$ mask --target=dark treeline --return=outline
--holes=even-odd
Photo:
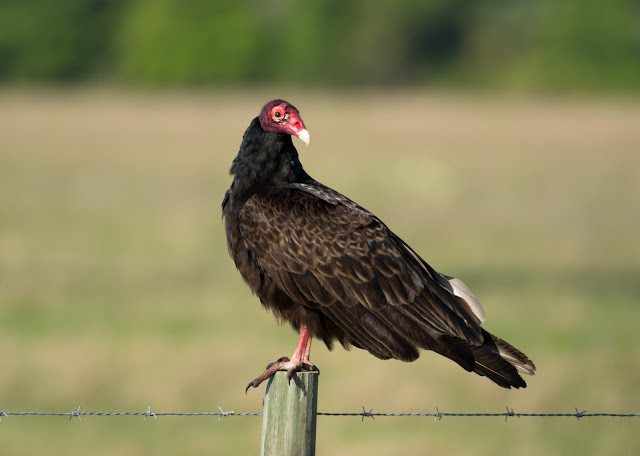
[[[640,2],[636,0],[320,0],[261,0],[243,1],[197,0],[0,0],[0,82],[53,82],[110,81],[159,86],[186,86],[258,83],[292,83],[308,85],[378,85],[425,84],[552,89],[611,90],[640,88]]]

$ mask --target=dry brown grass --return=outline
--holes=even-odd
[[[378,93],[340,94],[253,90],[247,93],[198,93],[159,95],[107,90],[61,92],[3,92],[0,97],[0,408],[7,410],[138,410],[215,410],[260,411],[262,391],[243,394],[243,386],[268,362],[291,351],[296,337],[288,328],[278,328],[247,290],[228,258],[220,216],[220,200],[230,181],[228,169],[247,124],[269,97],[286,97],[299,107],[312,136],[311,147],[298,149],[308,172],[374,211],[440,271],[462,276],[483,300],[488,316],[487,327],[529,353],[540,369],[525,391],[505,391],[427,352],[415,363],[381,362],[360,351],[329,351],[316,344],[313,359],[322,369],[319,409],[327,411],[359,410],[364,405],[377,411],[501,411],[507,405],[521,411],[639,411],[640,345],[637,341],[640,259],[640,159],[640,104],[635,100],[498,99],[426,93]],[[447,419],[436,424],[428,419],[377,419],[319,418],[318,454],[345,455],[497,454],[512,450],[524,454],[632,454],[640,450],[636,421],[577,421]],[[85,418],[81,424],[60,419],[9,417],[0,423],[5,454],[244,454],[258,452],[260,418],[186,419]]]

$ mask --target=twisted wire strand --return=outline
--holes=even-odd
[[[318,412],[317,416],[340,417],[360,417],[364,422],[364,418],[389,417],[431,417],[438,421],[445,417],[470,417],[474,418],[487,417],[504,417],[506,422],[509,417],[522,418],[531,418],[535,417],[558,418],[572,417],[578,419],[600,417],[611,418],[615,417],[622,418],[640,417],[640,413],[626,413],[602,412],[590,413],[586,411],[580,411],[576,408],[574,412],[567,413],[541,412],[532,413],[526,412],[517,412],[507,407],[505,412],[441,412],[437,407],[435,412],[373,412],[371,408],[368,412],[363,406],[362,411],[354,412]],[[114,411],[110,412],[100,411],[80,411],[80,407],[69,412],[41,411],[6,411],[0,410],[0,421],[3,417],[18,416],[52,416],[72,418],[76,417],[80,420],[86,416],[142,416],[145,420],[150,417],[156,418],[165,416],[192,417],[204,417],[209,416],[221,418],[232,416],[263,416],[262,412],[245,412],[225,411],[219,407],[220,412],[153,412],[150,407],[145,411]]]

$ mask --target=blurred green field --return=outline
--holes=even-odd
[[[261,411],[263,389],[244,395],[244,387],[269,361],[292,352],[297,336],[287,327],[278,327],[242,282],[227,253],[219,204],[230,181],[228,170],[249,121],[269,98],[285,97],[299,108],[313,139],[309,148],[298,147],[306,170],[317,179],[341,191],[377,214],[439,271],[461,277],[483,302],[487,315],[485,327],[529,354],[539,368],[526,390],[506,391],[428,352],[415,363],[382,362],[359,350],[330,352],[315,343],[312,360],[321,368],[319,411],[431,412],[504,411],[506,406],[522,412],[640,412],[640,100],[495,98],[419,92],[375,93],[334,93],[262,90],[163,94],[88,89],[76,91],[3,91],[0,98],[0,409],[10,411],[42,410],[68,412],[80,406],[82,411],[165,411]],[[380,418],[374,419],[319,417],[317,450],[319,455],[493,455],[640,454],[640,419],[480,419]],[[0,444],[4,455],[63,454],[245,455],[259,453],[260,417],[198,418],[85,417],[81,422],[60,418],[9,416],[0,421]]]

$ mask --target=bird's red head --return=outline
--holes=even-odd
[[[264,131],[281,134],[295,135],[307,145],[309,144],[310,136],[298,111],[292,104],[280,99],[269,101],[264,107],[260,116],[260,123]]]

